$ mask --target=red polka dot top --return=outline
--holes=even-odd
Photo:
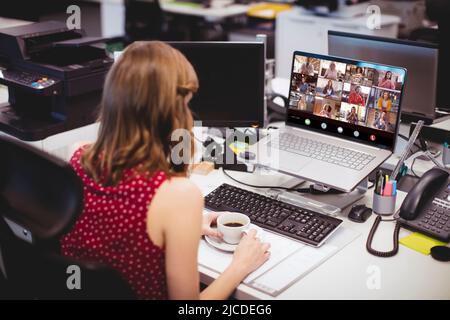
[[[165,270],[165,251],[153,243],[147,232],[146,222],[148,208],[158,188],[166,178],[164,172],[156,172],[152,177],[148,174],[139,175],[133,174],[133,170],[129,170],[124,173],[122,180],[116,186],[106,187],[99,184],[89,177],[81,166],[80,161],[83,149],[78,149],[71,159],[70,163],[84,184],[84,209],[71,231],[62,238],[61,243],[62,254],[72,258],[84,261],[93,261],[105,264],[121,273],[128,282],[138,298],[143,299],[167,299],[167,292]]]

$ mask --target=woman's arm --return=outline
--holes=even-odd
[[[245,248],[244,259],[239,260],[235,257],[230,265],[219,278],[200,294],[199,287],[198,258],[198,249],[202,223],[203,199],[202,194],[192,182],[185,178],[173,178],[169,181],[166,181],[160,188],[155,196],[149,209],[149,223],[157,219],[150,219],[158,217],[162,221],[161,225],[165,250],[166,266],[166,274],[168,291],[170,299],[225,299],[230,296],[237,286],[249,272],[255,269],[269,257],[265,253],[268,248],[255,239],[246,239],[254,248]],[[253,250],[252,254],[256,256],[252,259],[248,259],[249,249]],[[256,260],[250,264],[248,260]],[[240,247],[246,242],[241,241]]]

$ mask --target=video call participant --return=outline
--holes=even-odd
[[[352,76],[353,83],[354,82],[360,83],[362,80],[364,76],[363,73],[363,68],[361,67],[357,67],[354,74]]]
[[[198,80],[193,67],[179,51],[161,42],[132,42],[110,69],[105,82],[99,117],[100,123],[98,138],[95,143],[79,148],[69,162],[84,184],[84,208],[73,229],[61,239],[61,253],[76,260],[99,262],[116,270],[125,278],[139,299],[227,299],[247,275],[265,262],[269,257],[269,244],[263,244],[256,237],[255,229],[244,235],[233,256],[232,262],[222,274],[203,291],[199,291],[198,254],[199,242],[202,234],[220,237],[210,226],[218,214],[203,215],[204,200],[201,192],[195,184],[187,178],[188,163],[177,165],[172,160],[172,151],[175,145],[170,138],[174,130],[180,129],[192,132],[193,120],[188,104],[198,87]],[[187,153],[193,154],[193,144],[191,140],[191,151]]]
[[[385,111],[390,111],[392,107],[392,101],[387,91],[384,91],[382,95],[383,96],[380,96],[377,102],[377,108],[382,110]]]
[[[331,62],[328,69],[326,71],[324,77],[328,79],[337,80],[338,74],[337,75],[336,64],[333,62]]]
[[[333,83],[332,80],[329,80],[327,84],[323,89],[323,94],[327,97],[332,96],[334,93]]]
[[[306,81],[304,76],[301,77],[301,82],[298,87],[299,92],[302,93],[307,93],[309,90],[309,85]]]
[[[322,109],[319,114],[321,116],[329,118],[332,118],[332,108],[330,104],[324,104],[323,108]]]
[[[348,114],[346,118],[347,122],[351,123],[352,124],[358,124],[358,116],[356,112],[356,108],[354,107],[352,107],[351,110],[352,111]]]
[[[378,113],[376,119],[374,120],[373,127],[380,130],[386,130],[387,128],[387,123],[386,116],[387,116],[386,112],[382,111],[381,113]]]
[[[391,71],[387,71],[383,79],[379,81],[378,87],[384,88],[386,89],[390,89],[394,90],[395,89],[395,85],[391,78],[392,78],[392,73]]]
[[[309,57],[307,57],[305,62],[301,65],[300,72],[301,73],[307,75],[313,76],[314,74],[314,67],[312,63],[311,62],[311,58]]]
[[[362,95],[361,94],[361,88],[360,86],[356,86],[350,93],[349,95],[348,102],[351,104],[364,105],[364,99]]]

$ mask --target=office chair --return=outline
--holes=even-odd
[[[96,263],[74,261],[59,254],[59,239],[71,229],[83,208],[83,185],[69,164],[22,142],[0,135],[0,298],[37,299],[96,299],[135,298],[126,282],[116,271]]]

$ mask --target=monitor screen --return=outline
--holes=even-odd
[[[402,113],[404,113],[426,118],[434,118],[437,98],[438,62],[439,51],[436,45],[429,43],[422,43],[404,40],[393,39],[363,35],[332,31],[328,32],[328,50],[330,55],[391,65],[400,65],[408,70],[408,79],[404,89],[404,96],[402,100]]]
[[[398,126],[402,92],[405,83],[406,69],[402,68],[334,57],[299,52],[295,52],[293,57],[287,118],[287,124],[298,126],[341,137],[386,149],[393,150]]]
[[[169,42],[169,44],[181,51],[194,67],[199,79],[199,89],[189,104],[196,120],[201,120],[202,126],[215,127],[246,127],[257,126],[262,127],[264,123],[264,101],[265,69],[264,44],[255,42]]]

